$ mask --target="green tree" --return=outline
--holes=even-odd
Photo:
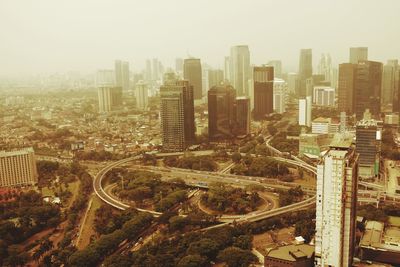
[[[169,227],[170,231],[184,230],[182,229],[187,225],[188,221],[186,218],[178,216],[174,216],[169,219]]]
[[[198,254],[193,254],[195,255],[188,255],[182,258],[179,262],[177,266],[180,267],[195,267],[206,266],[208,265],[207,262],[206,258],[203,257]]]
[[[187,251],[188,254],[197,254],[208,257],[208,259],[214,259],[216,256],[218,252],[219,248],[219,246],[217,242],[209,238],[204,238],[200,240],[192,243],[191,243]]]

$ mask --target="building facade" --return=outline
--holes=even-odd
[[[317,166],[316,232],[315,237],[315,266],[321,267],[328,266],[343,267],[352,266],[354,250],[355,234],[356,227],[355,223],[356,215],[357,191],[357,163],[358,159],[352,144],[352,137],[348,137],[343,134],[337,134],[328,151]]]
[[[33,185],[38,182],[38,176],[34,151],[31,147],[23,150],[15,151],[10,152],[0,151],[0,187],[9,187],[22,186]]]

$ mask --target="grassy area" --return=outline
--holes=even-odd
[[[93,228],[95,216],[95,212],[102,204],[102,203],[101,199],[96,196],[98,195],[93,195],[92,198],[92,204],[87,216],[85,223],[83,227],[81,238],[79,244],[77,244],[77,248],[80,250],[85,248],[86,246],[90,244],[90,240],[91,236],[96,234]]]
[[[70,206],[76,198],[79,192],[79,181],[76,181],[68,184],[68,190],[63,183],[62,185],[61,183],[62,190],[67,190],[71,192],[72,193],[72,197],[69,199],[67,203],[65,203],[65,207],[70,207]],[[45,196],[50,196],[54,197],[56,192],[59,192],[59,188],[53,189],[55,188],[43,187],[42,190],[42,195]]]

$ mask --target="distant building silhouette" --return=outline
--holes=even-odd
[[[274,69],[274,77],[277,78],[282,78],[282,62],[279,60],[270,60],[272,61],[268,61],[267,65],[269,65],[273,67]]]
[[[183,71],[184,79],[189,81],[190,85],[193,86],[194,96],[194,100],[202,99],[202,68],[201,64],[200,59],[194,58],[189,58],[184,60]]]
[[[121,87],[124,91],[129,89],[130,87],[130,79],[129,62],[118,60],[116,60],[115,63],[115,84],[117,87]]]
[[[306,80],[312,77],[312,49],[302,49],[300,50],[299,71],[298,76],[300,84],[299,85],[299,96],[302,97],[306,96]]]
[[[358,64],[359,61],[367,61],[368,59],[368,47],[351,47],[350,50],[349,62],[353,64]]]
[[[400,67],[397,60],[388,60],[387,63],[383,66],[382,83],[382,103],[385,105],[392,105],[392,111],[397,112],[399,111],[398,103],[398,95],[400,79]]]
[[[231,47],[229,62],[230,62],[230,81],[236,91],[238,96],[249,96],[248,80],[251,79],[250,70],[250,54],[249,49],[247,45],[239,45]]]
[[[338,91],[338,107],[339,111],[344,112],[348,114],[354,114],[355,110],[355,78],[357,69],[356,64],[348,63],[344,63],[339,65]]]
[[[381,110],[381,97],[382,75],[382,63],[378,62],[370,61],[359,61],[356,71],[354,87],[355,112],[357,120],[363,119],[363,114],[368,107],[373,117],[374,118],[379,118]]]
[[[148,108],[148,89],[147,85],[144,81],[140,81],[136,84],[135,88],[136,106],[138,109],[145,110]]]

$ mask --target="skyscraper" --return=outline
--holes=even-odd
[[[235,112],[236,92],[232,86],[227,85],[223,86],[216,86],[212,88],[208,91],[208,113],[209,117],[208,122],[209,127],[208,128],[210,141],[222,141],[230,139],[234,137],[233,131],[235,126],[235,119],[236,115]]]
[[[258,120],[263,118],[267,115],[273,112],[273,97],[274,75],[274,68],[271,66],[263,66],[259,67],[253,67],[254,93],[254,118]]]
[[[193,87],[189,85],[188,81],[177,80],[174,73],[165,73],[164,84],[160,87],[161,105],[161,125],[163,145],[163,149],[167,151],[181,151],[194,142],[195,136],[194,114],[193,91]]]
[[[288,86],[286,82],[284,80],[277,78],[274,79],[273,92],[273,109],[275,113],[283,114],[286,110],[287,98],[287,90]]]
[[[362,178],[369,178],[377,176],[379,172],[380,148],[380,130],[376,121],[372,119],[366,119],[366,118],[356,123],[356,151],[359,155],[359,176]]]
[[[115,63],[115,78],[116,86],[122,88],[122,90],[127,90],[129,89],[130,79],[129,66],[129,62],[118,60],[116,60]]]
[[[333,77],[332,68],[332,66],[330,54],[322,54],[321,57],[318,67],[318,74],[323,75],[324,75],[324,80],[327,81],[331,82]]]
[[[322,267],[326,266],[345,267],[352,266],[354,250],[356,224],[355,226],[357,195],[357,156],[352,145],[352,137],[348,137],[343,134],[336,134],[328,152],[323,157],[321,162],[317,166],[316,232],[315,237],[315,266]]]
[[[270,60],[272,61],[268,61],[267,65],[269,65],[273,67],[274,69],[274,77],[278,78],[282,78],[282,62],[279,60]]]
[[[10,152],[0,151],[0,187],[10,187],[32,185],[36,184],[38,181],[38,176],[34,151],[31,147],[17,151]]]
[[[144,81],[140,80],[136,85],[135,87],[136,105],[137,108],[142,110],[146,110],[148,106],[148,90],[147,85]]]
[[[378,62],[370,61],[360,61],[357,65],[356,75],[355,76],[354,91],[355,109],[356,117],[358,120],[362,119],[365,111],[368,107],[374,118],[379,118],[381,110],[381,97],[382,75],[382,63]]]
[[[351,47],[350,49],[350,53],[349,62],[353,64],[358,64],[359,61],[367,61],[368,59],[368,47]]]
[[[388,63],[383,66],[382,83],[382,102],[384,105],[393,104],[395,98],[398,99],[398,94],[395,92],[398,92],[399,78],[399,72],[400,66],[399,68],[398,60],[389,60],[386,62]]]
[[[249,49],[247,45],[239,45],[231,47],[230,56],[230,81],[236,91],[238,96],[249,96],[248,85],[248,80],[251,79],[250,72],[250,54]]]
[[[191,86],[193,86],[194,95],[194,99],[197,100],[198,99],[202,99],[202,69],[200,59],[194,58],[184,59],[184,74],[184,79],[188,80]]]
[[[312,77],[312,49],[302,49],[300,50],[299,71],[298,75],[300,84],[299,96],[302,97],[306,96],[306,80]]]
[[[239,136],[248,135],[250,132],[250,119],[251,115],[250,106],[250,101],[249,97],[245,97],[243,96],[241,97],[237,97],[236,100],[236,118],[235,116],[236,126],[234,132],[235,135]]]
[[[102,113],[107,113],[112,111],[115,110],[122,105],[122,89],[121,87],[101,86],[102,87],[98,87],[98,94],[99,112]]]
[[[344,63],[339,65],[338,92],[338,109],[351,115],[355,113],[355,98],[354,94],[355,86],[355,78],[356,74],[357,66],[356,64],[348,63]]]

